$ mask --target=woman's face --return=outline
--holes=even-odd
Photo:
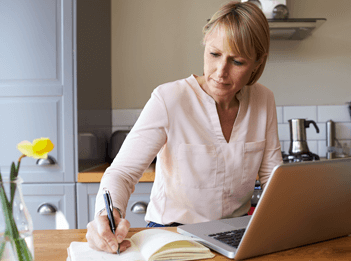
[[[254,59],[252,59],[241,57],[231,51],[227,42],[227,37],[224,29],[219,28],[214,30],[211,34],[207,35],[205,44],[204,61],[204,75],[206,83],[204,87],[205,91],[209,93],[212,97],[224,98],[228,96],[230,97],[234,97],[236,93],[242,89],[248,82],[254,70],[258,68],[261,62]]]

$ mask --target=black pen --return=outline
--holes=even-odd
[[[113,205],[111,197],[109,191],[106,189],[104,189],[104,194],[103,194],[105,202],[106,209],[108,218],[111,231],[112,231],[114,235],[115,233],[116,228],[113,214]],[[119,255],[120,253],[120,244],[118,244],[117,254]]]

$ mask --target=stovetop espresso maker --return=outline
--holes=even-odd
[[[316,129],[317,133],[319,133],[319,129],[316,123],[312,120],[309,121],[305,119],[290,119],[289,121],[288,119],[290,131],[290,141],[289,154],[292,155],[310,154],[310,152],[307,143],[306,132],[306,128],[309,128],[310,124],[312,123]]]

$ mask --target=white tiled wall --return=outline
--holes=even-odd
[[[308,120],[312,120],[316,122],[320,132],[318,134],[312,123],[306,132],[308,144],[310,151],[317,154],[321,157],[326,157],[326,122],[332,119],[335,123],[336,138],[342,145],[346,144],[347,148],[351,148],[351,118],[348,109],[348,105],[330,105],[326,106],[277,106],[278,130],[282,148],[285,153],[288,153],[290,142],[290,134],[288,120],[294,118],[303,118]],[[112,110],[112,132],[118,130],[130,130],[141,113],[140,109],[130,109],[126,110]]]
[[[321,157],[326,157],[326,123],[329,119],[335,122],[335,132],[336,139],[340,142],[343,147],[344,143],[349,149],[351,146],[351,118],[348,109],[348,105],[329,105],[327,106],[278,106],[277,111],[278,125],[279,137],[282,146],[282,150],[288,153],[290,142],[290,136],[288,120],[294,118],[302,118],[315,121],[320,131],[318,134],[312,123],[306,132],[308,144],[310,151],[317,154]]]
[[[142,110],[140,109],[121,109],[117,110],[113,110],[112,113],[112,132],[119,130],[129,130],[131,129],[138,118]]]

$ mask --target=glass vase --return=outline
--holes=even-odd
[[[0,182],[0,190],[5,190],[6,197],[8,201],[8,206],[3,206],[7,203],[4,200],[4,195],[2,191],[1,192],[0,196],[2,196],[0,203],[1,214],[0,215],[0,261],[30,261],[34,260],[33,231],[33,223],[30,215],[23,198],[22,189],[21,185],[23,181],[19,176],[14,180],[10,181],[9,179],[3,178]],[[14,193],[11,214],[7,209],[11,204],[11,192]],[[30,254],[27,253],[29,249]]]

